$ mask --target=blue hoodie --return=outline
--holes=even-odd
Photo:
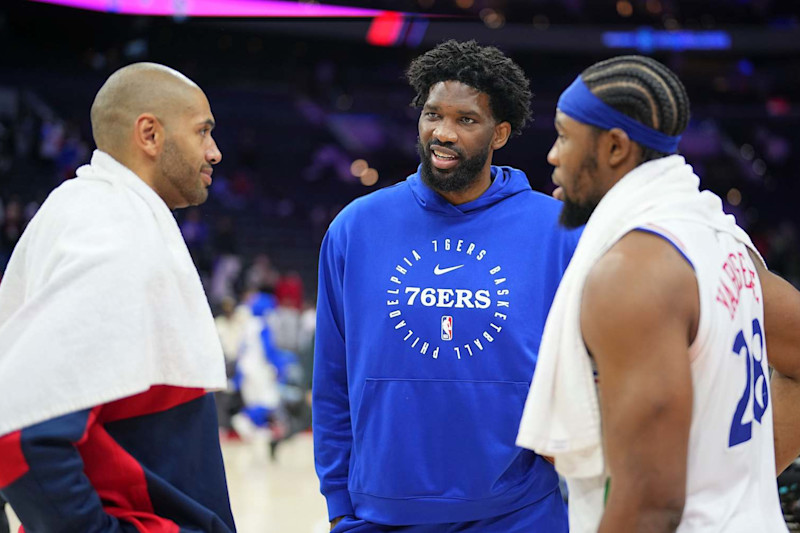
[[[464,522],[506,514],[537,501],[555,490],[559,481],[551,465],[532,452],[515,447],[515,437],[534,368],[545,320],[558,284],[576,246],[579,232],[563,230],[557,223],[561,203],[532,190],[524,173],[509,167],[492,167],[493,183],[480,198],[455,207],[422,182],[417,172],[398,184],[355,200],[336,217],[323,240],[320,257],[313,397],[313,424],[316,468],[331,518],[349,514],[375,523],[394,525]]]

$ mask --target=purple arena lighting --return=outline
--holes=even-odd
[[[374,17],[387,11],[320,4],[308,4],[270,0],[29,0],[34,2],[58,5],[94,11],[134,15],[207,17]]]

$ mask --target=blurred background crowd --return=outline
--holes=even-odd
[[[707,187],[722,197],[727,211],[749,232],[771,268],[800,288],[800,217],[798,213],[800,154],[800,9],[794,0],[600,0],[422,0],[330,1],[330,6],[358,6],[384,10],[359,18],[192,17],[187,2],[148,0],[85,2],[110,12],[88,11],[30,1],[10,0],[0,6],[0,225],[0,276],[20,235],[49,192],[89,160],[93,146],[88,112],[95,92],[112,71],[133,61],[158,61],[186,73],[206,91],[217,121],[215,137],[223,154],[206,204],[175,213],[214,310],[228,363],[230,388],[218,397],[222,437],[258,440],[275,456],[283,442],[309,427],[317,253],[327,225],[343,206],[355,198],[404,179],[418,164],[415,145],[418,111],[409,106],[412,95],[402,76],[412,58],[446,38],[471,39],[501,47],[526,70],[534,93],[533,124],[495,157],[496,161],[526,170],[534,190],[552,191],[546,155],[555,135],[552,123],[558,95],[582,69],[601,58],[627,53],[651,54],[679,74],[692,100],[692,122],[679,147]],[[124,15],[124,6],[150,7],[170,3],[173,16]],[[797,483],[782,488],[791,515]],[[287,2],[303,14],[318,2]],[[379,239],[392,228],[375,228]]]

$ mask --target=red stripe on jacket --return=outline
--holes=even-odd
[[[0,437],[0,488],[6,487],[24,475],[29,471],[29,467],[22,450],[21,443],[21,430]]]
[[[132,524],[142,533],[179,533],[179,527],[175,522],[155,515],[144,472],[140,464],[112,438],[101,424],[94,424],[89,428],[87,438],[77,448],[84,462],[84,472],[102,500],[105,512]]]

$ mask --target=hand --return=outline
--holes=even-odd
[[[336,526],[344,517],[345,516],[341,516],[334,518],[330,523],[330,530],[333,530]]]

